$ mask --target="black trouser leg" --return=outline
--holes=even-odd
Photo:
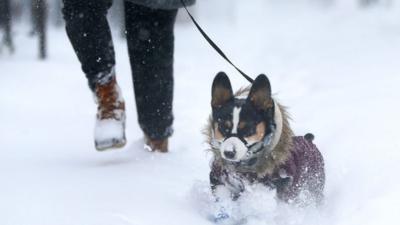
[[[125,2],[127,40],[133,79],[139,124],[146,135],[153,139],[163,139],[172,135],[172,128],[173,116],[172,111],[173,89],[173,78],[174,26],[177,10],[158,10],[134,4],[129,2]]]
[[[63,0],[64,4],[63,12],[66,23],[66,30],[70,41],[81,63],[83,72],[85,73],[88,79],[90,88],[94,91],[95,85],[99,82],[107,82],[111,79],[110,74],[113,74],[112,71],[115,64],[115,56],[111,34],[106,16],[108,10],[111,6],[112,2],[111,0]]]

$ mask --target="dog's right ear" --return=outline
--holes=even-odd
[[[223,72],[219,72],[215,77],[212,86],[212,99],[211,104],[213,108],[215,107],[219,107],[223,105],[233,98],[233,93],[231,84],[229,79],[227,75]]]

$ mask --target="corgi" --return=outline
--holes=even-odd
[[[306,196],[307,202],[319,203],[322,199],[325,181],[324,162],[322,155],[313,142],[314,137],[311,133],[304,136],[294,136],[293,131],[290,127],[288,114],[286,110],[271,94],[271,86],[267,76],[261,74],[254,81],[251,86],[240,90],[234,94],[229,78],[223,71],[215,76],[212,86],[212,97],[211,104],[212,112],[205,132],[210,149],[213,154],[211,165],[210,180],[212,192],[219,188],[227,188],[233,199],[237,199],[246,188],[246,184],[261,183],[276,191],[278,199],[287,202],[304,202]]]

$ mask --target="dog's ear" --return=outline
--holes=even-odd
[[[215,77],[212,86],[212,99],[211,103],[212,107],[217,107],[221,106],[233,98],[233,93],[231,84],[229,79],[227,75],[223,72],[219,72]]]
[[[248,99],[251,103],[256,109],[265,111],[266,110],[272,107],[273,102],[271,96],[271,86],[269,81],[266,75],[262,74],[260,74],[255,80],[253,83],[249,94]]]

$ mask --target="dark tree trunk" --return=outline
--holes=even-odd
[[[12,54],[14,51],[14,46],[12,37],[11,22],[12,22],[11,15],[11,7],[10,0],[0,0],[0,27],[4,29],[4,34],[2,39],[0,43],[0,51],[2,50],[3,46],[7,47]]]
[[[47,56],[47,28],[48,6],[46,0],[32,0],[32,15],[33,27],[34,33],[38,35],[39,41],[39,58],[44,60]]]
[[[55,0],[53,7],[54,13],[54,23],[56,27],[61,27],[63,26],[62,9],[62,0]]]
[[[379,2],[379,0],[359,0],[359,2],[360,6],[365,7],[366,7],[370,6]]]

